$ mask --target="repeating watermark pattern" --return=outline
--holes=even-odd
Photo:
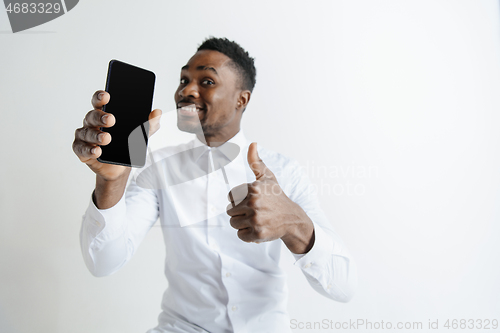
[[[312,178],[326,178],[363,179],[371,178],[376,177],[377,179],[379,175],[378,166],[372,166],[356,165],[353,161],[351,165],[329,165],[331,166],[317,164],[316,162],[312,161],[307,161],[303,167],[307,174]]]
[[[443,320],[437,319],[429,319],[427,321],[386,321],[382,320],[374,321],[366,319],[351,319],[347,321],[336,321],[326,318],[319,321],[301,321],[294,319],[290,319],[290,328],[293,330],[339,330],[343,331],[350,330],[395,330],[406,330],[411,331],[424,330],[439,330],[437,329],[478,331],[485,330],[499,330],[498,319],[490,319],[486,318],[478,319],[447,319]]]
[[[371,165],[358,165],[353,162],[349,165],[324,165],[318,164],[314,161],[307,161],[303,168],[304,172],[313,181],[310,185],[310,191],[316,195],[333,196],[361,196],[366,194],[366,179],[379,178],[379,170],[377,166]],[[319,178],[319,185],[314,180]]]
[[[265,196],[292,195],[298,193],[303,197],[314,199],[319,194],[323,196],[362,196],[367,192],[365,184],[369,178],[378,178],[379,171],[377,166],[349,165],[320,165],[313,161],[306,162],[305,166],[294,161],[273,164],[270,168],[265,162],[253,167],[249,165],[246,148],[231,142],[214,143],[209,149],[205,142],[201,145],[182,145],[173,150],[159,149],[153,152],[149,145],[145,166],[134,173],[134,181],[141,188],[151,190],[160,190],[158,195],[167,196],[178,216],[178,225],[185,227],[195,225],[202,221],[211,219],[222,214],[226,214],[227,210],[243,201],[248,196],[248,186],[256,180],[255,169],[273,181],[261,181],[259,185],[259,194]],[[143,150],[146,144],[144,135],[138,130],[132,132],[129,137],[129,153],[132,162],[135,150]],[[192,130],[200,138],[205,137],[201,122],[196,115],[192,120],[195,125]],[[159,123],[159,117],[148,121],[152,124]],[[315,181],[307,181],[307,178],[320,180],[320,185]],[[199,204],[193,205],[194,198]]]
[[[39,1],[16,1],[4,0],[5,7],[13,33],[19,32],[25,30],[35,27],[50,21],[63,15],[75,7],[80,0]]]

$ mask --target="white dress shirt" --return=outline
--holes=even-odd
[[[255,182],[255,177],[247,162],[248,147],[250,143],[241,131],[218,148],[209,147],[196,138],[187,144],[163,148],[148,156],[148,164],[133,175],[124,195],[116,205],[108,209],[99,210],[91,200],[82,222],[80,238],[84,260],[91,273],[96,276],[106,276],[115,272],[128,262],[149,230],[159,217],[166,246],[165,272],[169,285],[164,294],[158,326],[147,332],[290,332],[290,324],[287,312],[287,287],[285,274],[279,266],[282,243],[280,239],[259,244],[242,242],[237,236],[237,230],[231,227],[226,211],[229,189],[241,184]],[[295,255],[295,265],[301,268],[310,285],[320,294],[337,301],[345,302],[351,299],[356,285],[356,269],[351,257],[321,209],[307,177],[296,161],[258,145],[259,156],[276,177],[285,194],[305,211],[314,224],[315,241],[311,250],[305,255]]]

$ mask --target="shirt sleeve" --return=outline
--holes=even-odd
[[[355,263],[341,239],[320,207],[315,191],[308,177],[298,162],[294,161],[291,164],[290,199],[299,205],[306,213],[313,223],[315,240],[313,246],[309,252],[300,255],[294,254],[295,260],[294,265],[300,267],[307,280],[314,290],[323,295],[331,299],[342,302],[347,302],[353,297],[357,284],[357,272]]]
[[[132,178],[121,200],[114,206],[108,209],[98,209],[92,199],[83,217],[80,232],[80,242],[82,253],[86,266],[94,276],[106,276],[114,273],[126,264],[133,255],[149,230],[157,221],[159,214],[159,207],[158,200],[155,190],[142,188]]]

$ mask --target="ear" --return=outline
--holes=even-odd
[[[248,90],[244,90],[239,93],[239,94],[236,107],[237,110],[241,110],[244,111],[250,100],[251,94],[252,93]]]

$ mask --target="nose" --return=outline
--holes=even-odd
[[[179,91],[180,96],[183,98],[187,97],[191,97],[195,99],[199,98],[199,94],[197,84],[193,81],[191,81]]]

